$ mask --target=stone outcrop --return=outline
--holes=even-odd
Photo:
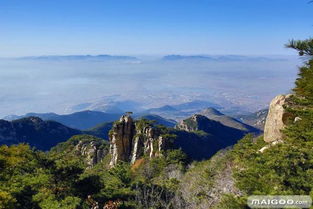
[[[120,161],[129,162],[133,164],[135,161],[144,156],[149,156],[150,158],[159,156],[162,150],[166,150],[167,146],[166,140],[164,138],[155,127],[149,123],[145,123],[144,121],[135,121],[128,115],[124,115],[114,124],[109,136],[110,140],[110,150],[111,158],[110,165],[112,166],[116,165]]]
[[[282,132],[281,131],[286,125],[286,118],[288,117],[288,113],[286,112],[285,107],[288,103],[288,98],[292,97],[291,96],[290,94],[288,95],[279,95],[277,96],[271,101],[267,118],[265,123],[264,134],[264,141],[267,142],[271,142],[275,141],[282,140],[283,136]]]
[[[87,168],[91,168],[92,167],[98,163],[101,162],[108,152],[107,148],[105,147],[101,141],[88,141],[82,140],[78,142],[78,143],[75,147],[76,153],[77,151],[79,155],[84,157],[84,160],[87,165]]]
[[[201,121],[210,121],[209,119],[202,115],[198,114],[194,114],[194,115],[187,119],[180,121],[175,127],[176,129],[183,130],[189,132],[201,130],[200,129],[199,125],[201,125]]]
[[[129,161],[132,150],[133,143],[133,139],[135,134],[135,124],[132,118],[128,115],[125,115],[121,117],[119,121],[115,122],[112,129],[111,129],[109,137],[110,137],[110,153],[112,157],[111,158],[110,164],[111,166],[115,165],[119,161]]]

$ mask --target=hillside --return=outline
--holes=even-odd
[[[11,122],[3,120],[0,120],[0,143],[9,145],[14,144],[23,143],[27,143],[39,149],[44,150],[48,150],[52,147],[61,142],[65,141],[74,135],[80,134],[81,131],[67,127],[57,122],[51,121],[44,121],[37,117],[30,117],[26,118],[15,120]]]
[[[227,147],[233,145],[246,134],[249,132],[245,131],[231,127],[226,126],[219,122],[210,119],[202,115],[197,114],[182,121],[176,125],[176,130],[172,131],[177,135],[175,142],[176,148],[181,148],[186,154],[194,159],[200,160],[203,159],[207,159],[213,155],[218,151]]]
[[[249,125],[259,129],[262,130],[264,129],[264,127],[266,119],[268,113],[268,109],[265,109],[261,110],[251,114],[240,115],[236,116],[236,118],[244,123],[249,124]]]
[[[225,115],[217,110],[213,108],[208,108],[198,113],[201,115],[205,116],[210,119],[221,123],[226,126],[241,130],[246,132],[259,133],[260,131],[256,128],[252,126],[246,124],[236,119],[229,116]]]
[[[77,135],[72,137],[66,141],[58,144],[52,148],[49,152],[50,158],[57,160],[64,158],[73,160],[78,161],[78,163],[87,168],[91,168],[102,161],[109,152],[109,146],[108,142],[100,138],[88,135],[82,134],[84,135]]]

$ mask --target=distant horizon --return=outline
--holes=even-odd
[[[112,56],[130,56],[137,57],[135,56],[142,57],[159,57],[175,55],[182,56],[245,56],[250,57],[248,56],[255,57],[260,57],[277,56],[294,57],[298,57],[298,55],[292,51],[291,53],[281,54],[231,54],[233,53],[227,54],[219,54],[199,53],[172,53],[152,54],[154,53],[148,54],[125,54],[121,53],[121,54],[97,53],[92,54],[92,53],[85,53],[78,54],[80,53],[66,54],[41,54],[13,56],[0,56],[0,58],[21,58],[42,57],[65,56],[99,56],[103,55]]]

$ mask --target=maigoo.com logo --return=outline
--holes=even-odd
[[[285,196],[280,195],[278,196],[271,196],[269,195],[265,196],[261,195],[257,195],[255,196],[249,196],[247,202],[248,206],[251,208],[310,208],[312,205],[312,200],[310,196],[301,195]]]

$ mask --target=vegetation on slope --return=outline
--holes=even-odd
[[[232,201],[222,201],[223,207],[219,208],[234,208],[233,204],[240,205],[239,209],[247,207],[241,200],[252,194],[281,195],[310,195],[313,199],[313,154],[312,150],[313,144],[313,57],[313,39],[302,41],[291,41],[291,43],[287,46],[298,50],[300,55],[306,55],[308,59],[300,69],[299,76],[295,83],[294,94],[290,105],[286,107],[289,112],[288,124],[284,131],[284,142],[271,147],[263,152],[258,151],[266,145],[262,138],[254,139],[250,136],[245,137],[235,146],[232,152],[232,159],[235,165],[234,169],[235,173],[236,184],[243,194],[240,198],[232,196]]]

